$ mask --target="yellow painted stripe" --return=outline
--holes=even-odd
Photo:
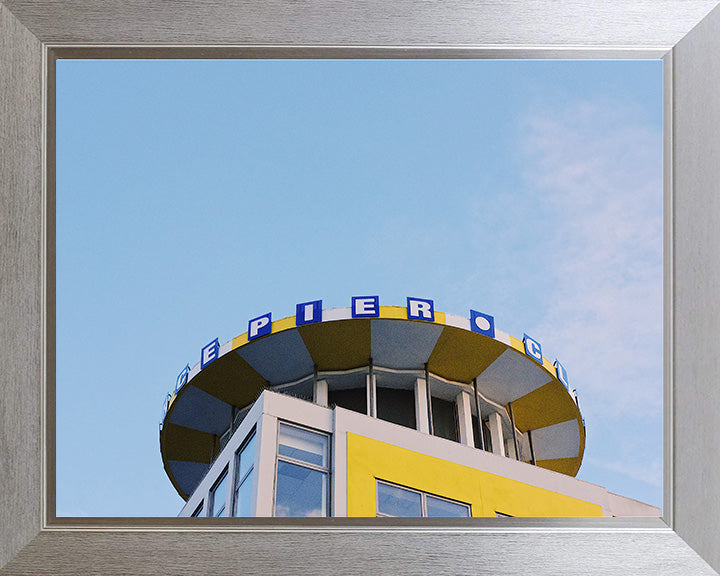
[[[408,319],[407,315],[407,307],[399,306],[380,306],[379,317],[385,319],[394,319],[416,321],[425,321],[423,320]],[[446,315],[444,312],[434,311],[434,319],[433,323],[444,325],[446,324]]]
[[[575,476],[579,469],[579,463],[577,458],[565,458],[561,459],[538,460],[535,464],[540,467],[558,472],[571,476]]]
[[[511,335],[509,337],[512,348],[513,348],[523,354],[525,354],[525,349],[523,341]]]
[[[161,432],[161,445],[163,460],[173,460],[203,463],[209,463],[213,449],[215,438],[213,434],[207,433],[171,423],[166,423]]]
[[[246,332],[234,338],[233,337],[232,343],[232,347],[231,347],[233,350],[247,343],[248,341],[248,333]]]
[[[379,318],[396,319],[407,319],[407,311],[406,307],[396,306],[381,306],[379,312]]]
[[[428,360],[428,371],[450,380],[468,383],[490,366],[506,349],[506,345],[495,340],[477,333],[451,326],[445,326]]]
[[[365,437],[348,432],[346,436],[347,448],[347,516],[376,516],[376,480],[379,479],[471,505],[471,516],[495,516],[496,512],[517,516],[563,517],[572,516],[602,516],[602,509],[599,505],[490,473]]]
[[[192,385],[229,404],[241,408],[254,401],[265,385],[265,379],[252,368],[250,364],[235,352],[230,352],[208,365],[192,379]]]
[[[274,334],[288,329],[296,327],[296,316],[291,316],[272,322],[271,332]]]
[[[578,411],[577,407],[565,388],[557,379],[552,381],[528,393],[512,402],[513,415],[518,429],[523,433],[528,430],[532,430],[576,419]]]
[[[368,364],[371,353],[371,319],[352,319],[320,323],[307,324],[297,328],[314,363],[324,370],[344,370],[364,366]]]
[[[289,329],[296,327],[296,316],[289,316],[272,322],[270,335]],[[249,342],[247,332],[246,332],[234,338],[233,337],[231,349],[235,349]]]
[[[556,376],[556,372],[555,368],[552,363],[547,358],[543,357],[543,366],[551,375]]]

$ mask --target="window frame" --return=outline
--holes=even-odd
[[[324,431],[285,420],[278,419],[275,450],[275,463],[273,493],[272,512],[273,517],[277,517],[276,512],[279,462],[284,462],[313,470],[319,472],[324,473],[326,477],[325,503],[326,513],[323,517],[332,517],[333,513],[332,506],[333,499],[332,488],[332,449],[333,433]],[[323,467],[286,456],[281,456],[280,451],[281,429],[282,425],[303,430],[327,437],[326,452],[326,458],[327,466]]]
[[[255,462],[256,452],[258,448],[258,443],[256,442],[253,448],[252,463],[241,479],[237,479],[240,468],[241,457],[244,451],[252,441],[257,440],[256,427],[253,427],[234,454],[233,463],[234,463],[233,486],[231,494],[231,503],[229,516],[233,517],[237,517],[237,494],[238,490],[255,471]],[[252,487],[251,492],[251,517],[255,512],[252,502],[256,496]]]
[[[224,517],[227,510],[227,499],[228,495],[227,493],[228,487],[226,484],[225,493],[225,498],[219,515],[214,514],[216,495],[216,491],[221,484],[228,479],[229,466],[225,466],[225,467],[217,479],[212,485],[209,491],[207,500],[209,504],[208,509],[208,516],[213,518]]]
[[[381,484],[419,494],[421,497],[421,518],[428,518],[427,507],[427,498],[430,497],[466,507],[468,512],[468,517],[473,517],[472,512],[472,504],[456,500],[414,488],[391,482],[379,478],[375,478],[376,484],[376,517],[398,518],[399,517],[379,512],[379,488]]]
[[[204,507],[204,505],[205,499],[201,499],[201,500],[193,512],[190,517],[204,517],[204,512],[206,511]]]

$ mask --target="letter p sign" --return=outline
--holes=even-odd
[[[271,312],[248,321],[248,340],[250,340],[269,334],[272,328],[271,321]]]

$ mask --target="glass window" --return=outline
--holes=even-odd
[[[203,501],[200,502],[200,503],[192,514],[192,517],[200,517],[202,516],[203,508]]]
[[[278,458],[275,500],[275,516],[288,516],[301,517],[329,515],[329,439],[328,435],[289,425],[280,422],[278,437]]]
[[[215,517],[222,516],[225,511],[226,500],[227,492],[226,488],[227,480],[227,468],[223,473],[220,479],[214,486],[211,491],[211,499],[212,503],[211,508],[212,516]]]
[[[308,430],[287,425],[281,423],[279,435],[279,455],[289,459],[301,461],[313,465],[327,467],[327,449],[328,437]]]
[[[365,386],[362,387],[349,389],[335,389],[330,387],[328,393],[328,404],[336,406],[364,414],[367,414],[367,390]],[[331,380],[328,379],[330,385]]]
[[[413,491],[403,488],[383,483],[378,483],[378,498],[377,509],[378,515],[383,515],[401,517],[422,517],[422,497],[421,493]]]
[[[247,480],[240,485],[236,487],[234,497],[234,503],[233,516],[240,517],[248,517],[252,515],[252,502],[253,484],[252,475]]]
[[[485,450],[489,452],[493,452],[492,437],[491,431],[489,427],[489,423],[486,419],[482,424],[482,428],[485,447]]]
[[[481,448],[480,437],[480,432],[481,428],[479,428],[478,424],[478,420],[477,416],[473,415],[471,416],[472,422],[474,444],[475,448]]]
[[[440,498],[430,495],[426,495],[426,509],[428,517],[470,517],[470,509],[469,505]]]
[[[309,517],[327,516],[327,474],[319,471],[283,461],[278,461],[275,515],[280,516]]]
[[[454,402],[448,401],[438,397],[432,396],[431,400],[432,408],[432,415],[434,435],[458,442],[459,442],[459,436],[457,422],[456,407]]]
[[[407,389],[396,389],[377,386],[376,390],[377,396],[377,418],[411,428],[416,428],[415,402],[415,397],[414,390]]]
[[[470,517],[470,505],[450,500],[409,488],[391,484],[377,480],[377,516],[408,517]]]
[[[242,482],[242,479],[250,472],[254,465],[255,441],[254,432],[251,437],[247,440],[238,452],[237,457],[237,468],[236,475],[237,483]]]
[[[233,498],[233,516],[246,517],[252,515],[252,499],[254,484],[254,467],[255,445],[255,437],[254,432],[251,436],[245,443],[238,452],[236,456],[236,464],[235,487]]]

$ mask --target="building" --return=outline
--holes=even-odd
[[[166,399],[160,430],[160,445],[165,470],[178,493],[186,500],[181,516],[660,516],[657,508],[608,492],[605,488],[576,479],[585,448],[585,424],[562,364],[544,359],[540,343],[527,335],[521,340],[495,329],[494,317],[472,310],[467,318],[435,311],[432,300],[408,298],[406,306],[380,306],[378,297],[352,297],[351,307],[323,310],[321,301],[298,303],[295,316],[273,321],[270,313],[248,321],[248,331],[221,346],[217,339],[201,349],[201,362],[182,371],[172,394]]]

